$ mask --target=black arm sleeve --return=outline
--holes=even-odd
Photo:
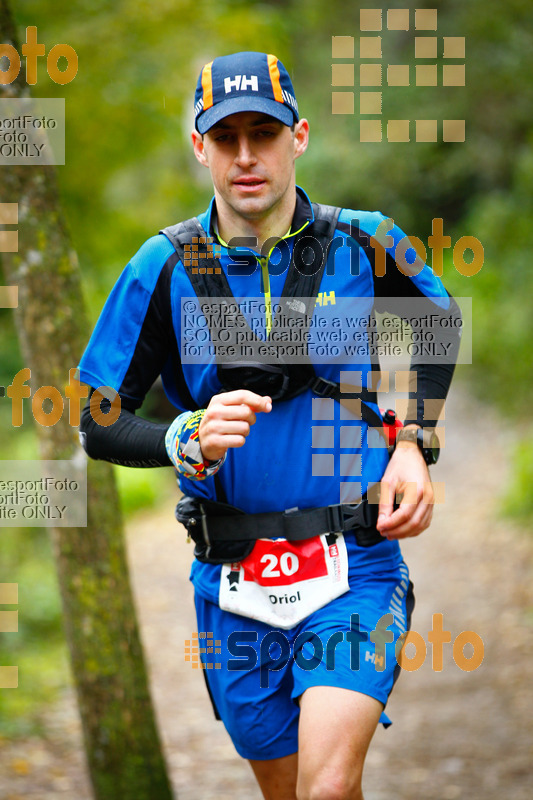
[[[80,440],[89,457],[121,465],[135,467],[155,467],[172,465],[165,448],[165,435],[169,424],[156,424],[135,415],[136,410],[141,407],[144,398],[155,380],[162,372],[167,364],[172,364],[172,375],[176,385],[176,394],[183,399],[183,407],[197,408],[189,393],[182,373],[178,348],[173,328],[171,306],[171,278],[178,260],[177,254],[173,253],[163,265],[150,299],[132,357],[118,391],[121,402],[120,417],[110,426],[99,425],[94,419],[90,411],[90,398],[82,412],[80,423]],[[110,401],[103,399],[101,405],[102,412],[109,413]]]
[[[428,360],[415,355],[411,358],[410,371],[414,373],[416,384],[409,392],[409,400],[404,425],[415,423],[423,427],[434,428],[437,424],[452,380],[459,351],[461,331],[461,312],[454,298],[449,295],[449,307],[445,309],[439,308],[427,297],[424,306],[424,314],[416,314],[416,321],[421,323],[419,327],[412,326],[412,340],[416,352],[423,352],[427,333],[432,334],[436,331],[446,332],[446,341],[447,351],[446,355]],[[409,322],[405,315],[405,310],[402,303],[395,312]],[[427,317],[432,319],[431,325],[423,322],[427,308]],[[395,313],[394,301],[385,309]],[[398,293],[397,297],[406,297]],[[376,305],[379,311],[379,299]]]
[[[90,458],[105,460],[119,465],[135,467],[149,467],[172,466],[165,447],[165,435],[169,425],[155,423],[138,417],[122,405],[119,418],[110,426],[102,426],[94,420],[90,410],[90,397],[81,414],[80,425],[80,441]],[[107,413],[110,406],[109,400],[103,399],[101,406],[102,412]]]
[[[376,312],[390,312],[404,318],[409,323],[408,317],[405,312],[405,298],[421,298],[424,312],[415,316],[422,320],[427,313],[432,319],[432,323],[428,325],[413,326],[413,343],[423,345],[425,332],[440,329],[446,332],[447,351],[445,356],[429,360],[414,355],[411,359],[410,370],[416,375],[416,386],[409,393],[409,401],[405,424],[415,423],[423,427],[435,427],[446,398],[455,368],[458,355],[461,335],[461,312],[454,298],[449,295],[449,305],[447,309],[443,309],[438,306],[418,288],[412,279],[401,271],[390,253],[386,251],[386,271],[383,276],[377,277],[375,258],[375,242],[371,247],[369,235],[357,228],[339,223],[338,227],[351,235],[365,251],[372,269],[374,287],[375,307]],[[373,369],[379,370],[379,364],[374,364]],[[417,352],[424,352],[422,348]]]
[[[424,314],[417,314],[416,319],[421,325],[412,327],[412,340],[416,352],[423,352],[427,334],[437,330],[446,332],[447,355],[429,360],[414,355],[411,359],[410,371],[414,373],[416,384],[409,393],[409,402],[404,425],[415,423],[423,427],[434,428],[437,424],[452,380],[459,351],[461,332],[461,312],[454,298],[449,295],[449,306],[446,310],[438,307],[428,298],[416,290],[411,281],[408,287],[404,282],[410,280],[402,275],[394,263],[394,268],[400,280],[393,280],[396,290],[395,298],[389,297],[382,305],[380,295],[376,292],[376,310],[395,313],[407,320],[404,304],[400,302],[397,309],[394,300],[409,297],[408,290],[412,291],[412,296],[424,298]],[[423,322],[425,315],[432,318],[432,323],[427,325]],[[387,291],[391,289],[390,282]]]
[[[427,303],[428,313],[432,318],[432,324],[421,324],[419,328],[412,328],[412,343],[423,351],[426,334],[444,330],[448,351],[445,357],[440,357],[436,360],[426,361],[413,356],[411,360],[410,370],[416,375],[416,387],[410,392],[407,413],[404,425],[415,423],[423,427],[434,428],[437,424],[454,374],[460,343],[462,314],[453,296],[449,295],[449,309],[442,309],[434,306],[428,298]]]

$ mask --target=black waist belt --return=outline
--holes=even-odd
[[[359,546],[367,547],[385,541],[376,528],[378,505],[368,503],[366,497],[357,505],[339,504],[309,509],[290,509],[283,512],[270,512],[254,514],[246,514],[235,507],[226,504],[184,496],[176,508],[176,517],[187,529],[190,536],[204,551],[202,560],[208,560],[211,549],[217,543],[240,543],[252,545],[246,549],[250,552],[256,539],[283,538],[289,541],[301,541],[321,534],[353,532]],[[217,558],[215,563],[221,563],[229,559]],[[228,560],[239,560],[233,556]]]

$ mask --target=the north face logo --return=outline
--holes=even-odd
[[[296,299],[292,299],[290,300],[286,300],[285,303],[286,307],[290,309],[295,312],[305,314],[306,308],[305,304],[303,301]]]
[[[250,90],[258,92],[258,75],[252,75],[248,77],[245,75],[238,75],[233,79],[226,77],[224,81],[225,93],[230,93],[234,89],[238,91],[248,89],[252,89]]]

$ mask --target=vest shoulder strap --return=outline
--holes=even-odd
[[[179,255],[184,252],[184,244],[193,244],[193,238],[203,239],[208,236],[196,216],[186,220],[170,226],[166,227],[158,232],[165,235],[171,241]]]
[[[225,273],[215,255],[216,245],[204,229],[197,218],[194,217],[166,228],[159,231],[170,240],[174,247],[191,283],[197,297],[234,298]]]

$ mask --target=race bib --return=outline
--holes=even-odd
[[[220,609],[262,621],[274,627],[286,629],[293,627],[312,613],[348,590],[348,558],[343,534],[324,534],[298,542],[289,542],[284,539],[273,540],[261,538],[257,541],[251,554],[242,561],[222,566],[219,596]]]

